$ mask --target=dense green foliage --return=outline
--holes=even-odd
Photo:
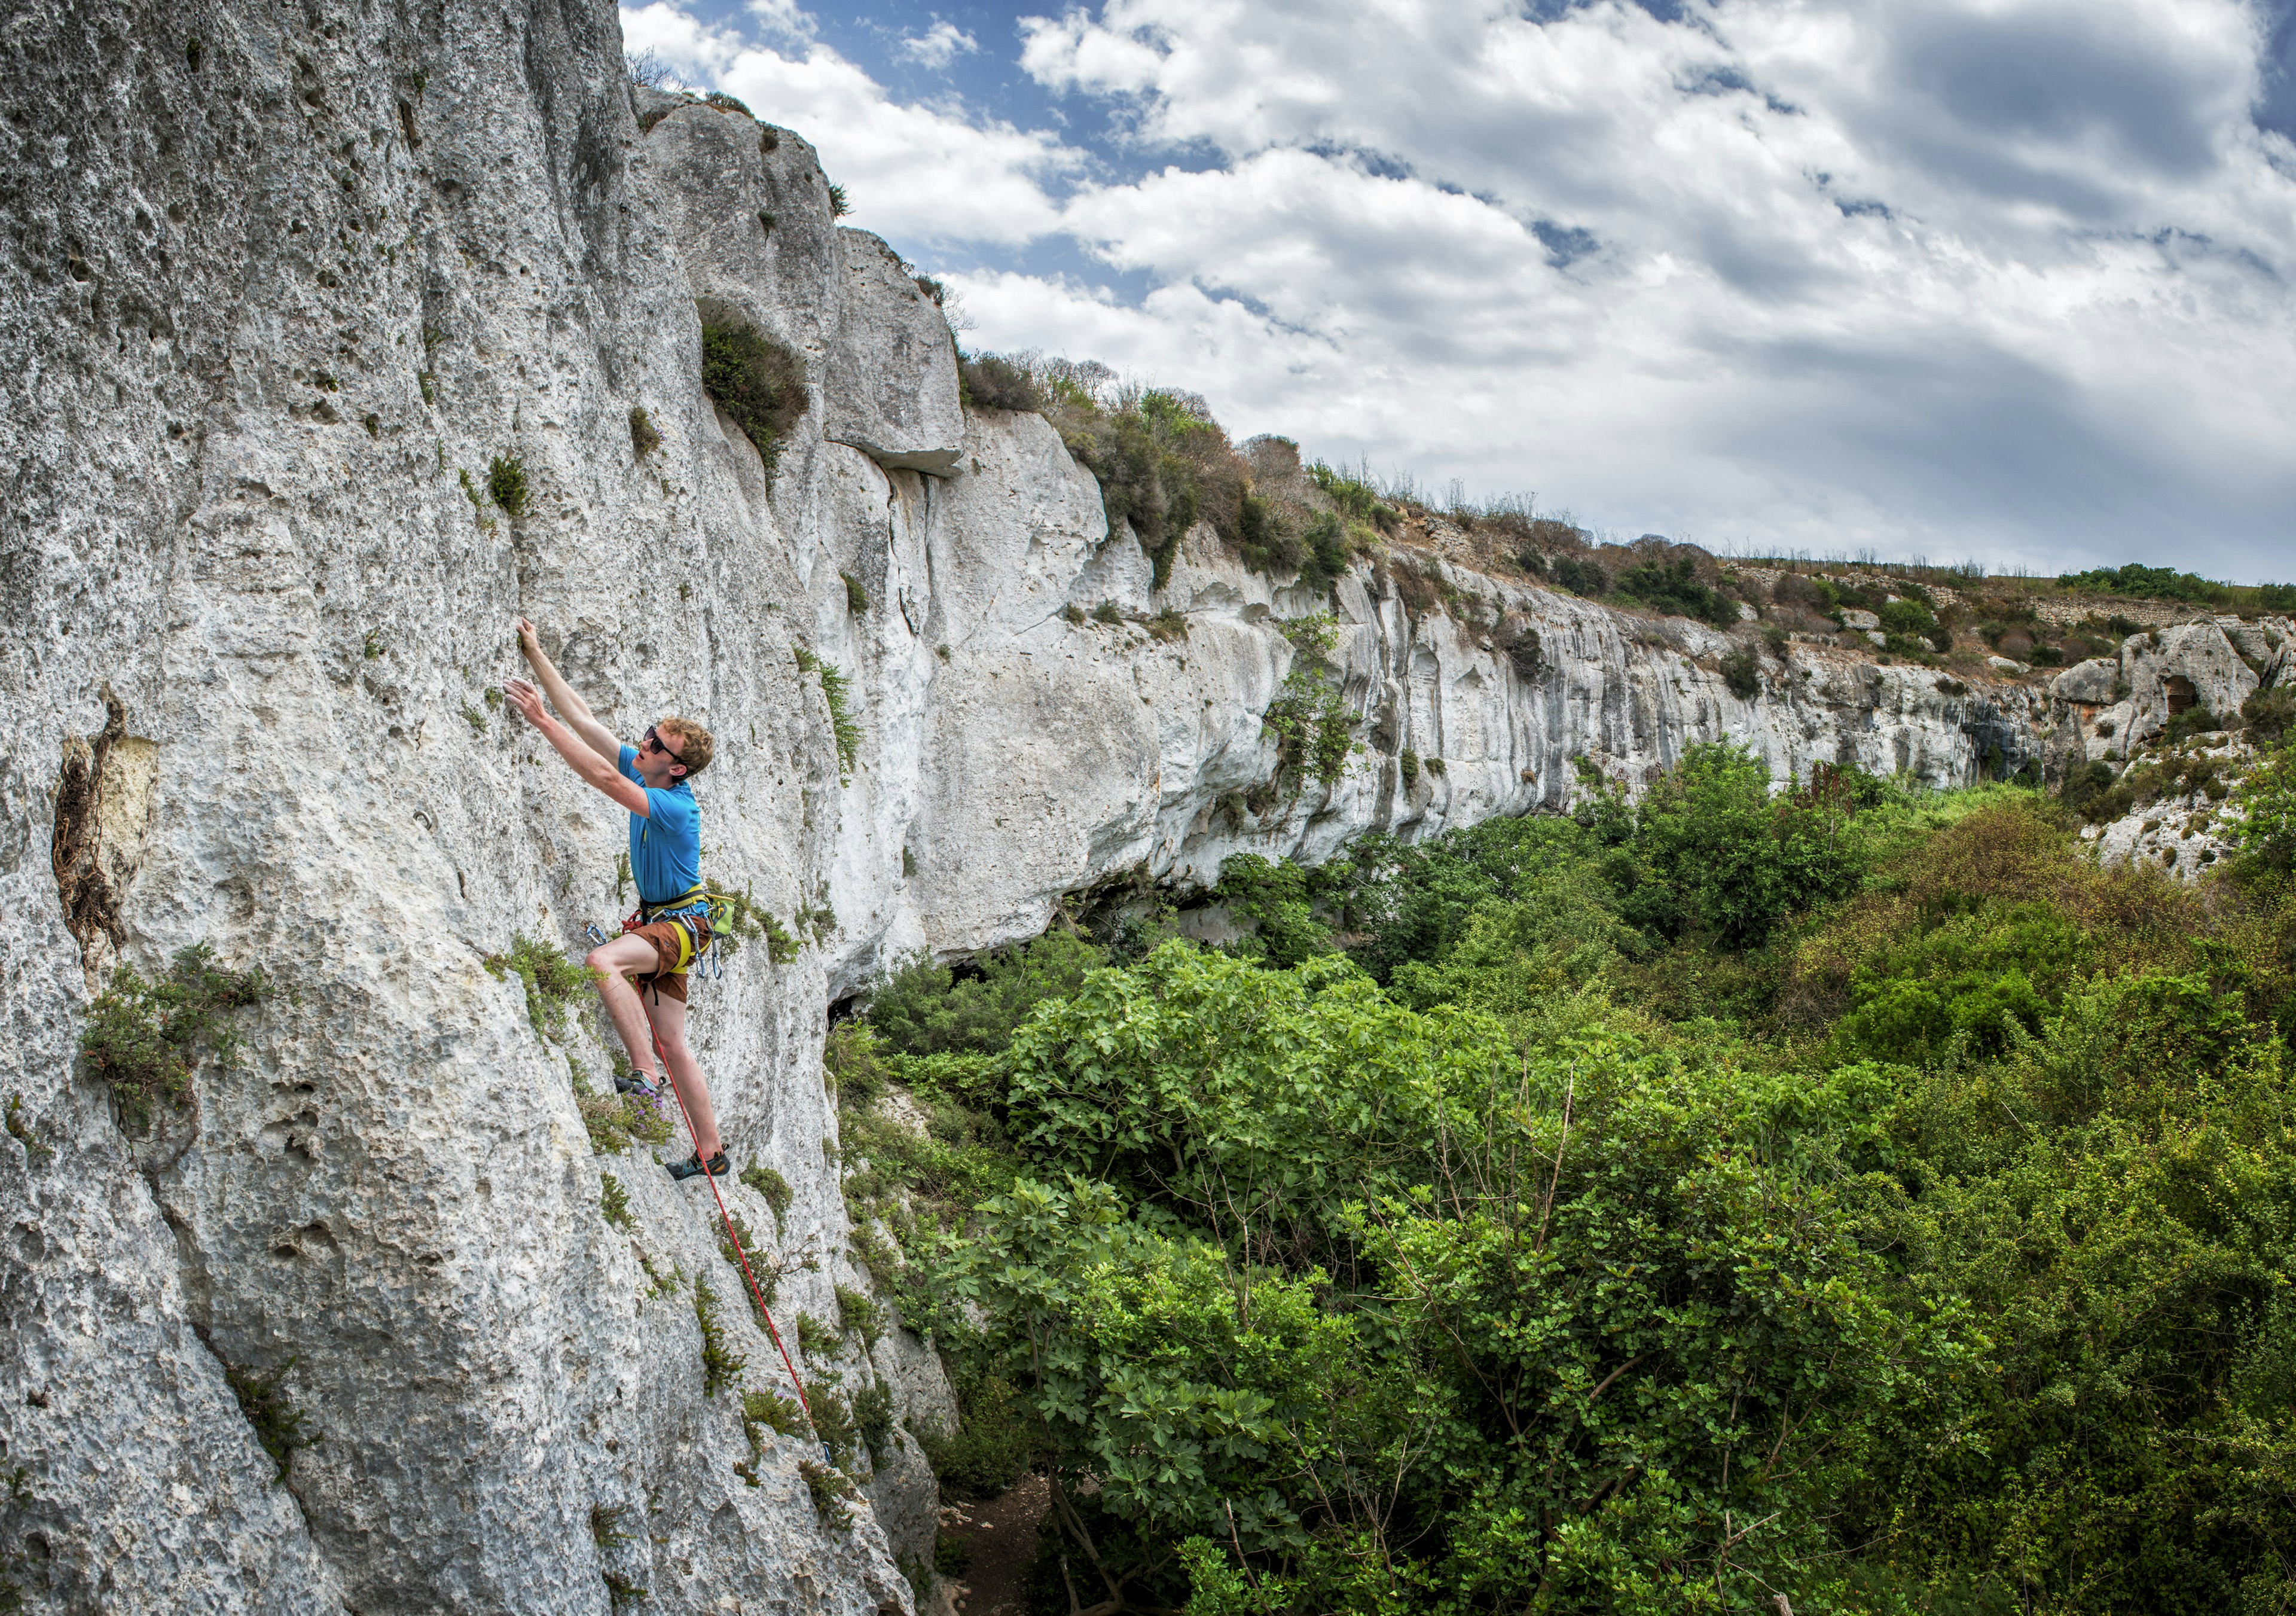
[[[1660,610],[1695,618],[1718,628],[1734,627],[1740,619],[1735,603],[1718,591],[1699,580],[1694,562],[1685,555],[1669,562],[1653,559],[1638,562],[1620,573],[1615,582],[1616,592]]]
[[[1200,398],[1160,390],[1096,389],[1090,378],[1054,369],[1036,379],[1047,398],[1044,411],[1078,461],[1092,472],[1101,484],[1105,514],[1112,532],[1128,521],[1153,564],[1153,587],[1163,587],[1183,537],[1194,521],[1206,520],[1230,543],[1242,542],[1242,502],[1249,486],[1248,472]]]
[[[2296,609],[2296,584],[2265,584],[2251,587],[2232,586],[2169,569],[2131,563],[2114,569],[2095,569],[2062,576],[2060,585],[2084,592],[2139,599],[2158,599],[2212,605],[2236,605],[2256,610],[2283,611]]]
[[[758,452],[768,476],[775,470],[783,437],[808,409],[804,363],[795,350],[749,325],[704,324],[701,330],[701,383],[706,393],[742,431]]]
[[[1249,935],[1219,949],[1172,939],[1127,964],[1077,938],[1046,939],[964,980],[915,967],[885,986],[838,1060],[906,1086],[932,1119],[922,1138],[848,1102],[848,1167],[870,1182],[878,1276],[955,1367],[966,1420],[931,1442],[976,1495],[1033,1463],[1054,1484],[1029,1608],[1235,1612],[1742,1612],[1961,1613],[2284,1612],[2296,1605],[2296,1140],[2285,1070],[2296,1010],[2296,896],[2262,853],[2197,887],[2090,859],[2061,808],[2008,785],[1933,797],[1841,769],[1773,798],[1751,759],[1699,748],[1636,803],[1589,776],[1580,816],[1494,823],[1414,846],[1375,838],[1324,868],[1231,859],[1218,895]],[[2273,847],[2292,776],[2284,761],[2248,790],[2259,847]]]

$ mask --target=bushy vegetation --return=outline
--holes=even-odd
[[[1670,561],[1652,559],[1641,562],[1620,572],[1614,585],[1617,593],[1663,611],[1697,619],[1717,628],[1731,628],[1740,619],[1735,603],[1719,591],[1699,580],[1695,562],[1682,555]]]
[[[2215,606],[2241,606],[2254,610],[2282,611],[2296,610],[2296,584],[2270,584],[2251,587],[2230,586],[2171,569],[2132,563],[2112,569],[2097,569],[2063,575],[2058,581],[2066,588],[2126,598],[2162,600]]]
[[[1099,481],[1111,533],[1128,521],[1153,563],[1153,587],[1165,585],[1181,539],[1194,522],[1207,521],[1249,566],[1321,593],[1337,581],[1355,557],[1375,547],[1381,533],[1399,528],[1399,513],[1365,482],[1321,463],[1300,466],[1295,445],[1282,441],[1299,490],[1255,489],[1253,472],[1200,397],[1185,391],[1122,383],[1106,365],[1026,355],[959,355],[960,388],[964,402],[977,407],[1041,413],[1059,431],[1068,449]]]
[[[775,471],[782,439],[808,408],[804,361],[793,349],[749,325],[704,323],[701,329],[701,381],[705,393],[736,422],[756,448],[769,476]]]
[[[852,1036],[934,1116],[930,1138],[848,1128],[848,1153],[908,1194],[889,1284],[907,1326],[933,1333],[955,1370],[966,1421],[928,1448],[987,1490],[1032,1462],[1053,1484],[1031,1610],[1093,1603],[1213,1612],[1751,1612],[1999,1613],[2283,1612],[2295,1600],[2296,1130],[2286,1077],[2296,1012],[2296,888],[2262,851],[2198,887],[2087,858],[2061,808],[2013,785],[1938,796],[1834,769],[1775,798],[1744,753],[1699,748],[1636,803],[1588,773],[1579,816],[1496,823],[1413,846],[1372,838],[1323,869],[1232,859],[1220,894],[1252,935],[1224,949],[1172,940],[1119,965],[1081,941],[952,1011],[960,980],[907,972]],[[2259,849],[2290,845],[2296,765],[2248,787]]]
[[[521,457],[514,455],[496,455],[491,459],[488,477],[488,491],[494,503],[507,514],[515,519],[524,515],[528,508],[529,495],[528,477]]]
[[[635,457],[642,460],[660,447],[662,440],[660,433],[645,408],[639,405],[633,405],[627,416]]]
[[[217,968],[209,947],[202,942],[177,952],[166,978],[151,982],[123,965],[92,1005],[79,1044],[92,1072],[110,1084],[124,1120],[139,1127],[149,1123],[155,1104],[181,1103],[191,1091],[191,1079],[203,1061],[211,1058],[224,1071],[231,1069],[239,1046],[227,1015],[230,1012],[260,1002],[269,987],[260,970],[241,972]]]
[[[1355,714],[1345,701],[1341,671],[1329,659],[1338,634],[1336,620],[1325,613],[1283,622],[1280,626],[1296,651],[1292,665],[1263,717],[1263,729],[1275,739],[1278,755],[1277,780],[1294,783],[1309,777],[1327,788],[1339,780],[1349,756],[1364,749],[1354,738]]]
[[[555,1038],[563,1034],[566,1007],[593,979],[587,965],[569,956],[562,948],[519,934],[509,949],[482,957],[481,965],[496,980],[515,975],[523,986],[530,1024],[537,1035]]]
[[[706,1397],[714,1397],[718,1390],[730,1386],[737,1386],[747,1360],[733,1350],[727,1341],[722,1320],[719,1299],[706,1280],[697,1276],[693,1281],[693,1307],[701,1343],[701,1358]]]

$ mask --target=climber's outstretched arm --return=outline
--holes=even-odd
[[[645,789],[620,774],[617,766],[609,763],[588,743],[545,710],[540,692],[528,681],[512,679],[504,687],[514,707],[540,732],[580,777],[636,815],[652,817]]]
[[[517,626],[520,649],[532,669],[544,694],[585,744],[619,771],[621,742],[594,717],[585,701],[575,693],[538,644],[537,634],[531,621],[521,617]]]

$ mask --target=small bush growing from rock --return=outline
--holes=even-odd
[[[808,408],[803,361],[792,349],[748,325],[705,324],[702,329],[702,384],[705,391],[740,427],[757,449],[769,475],[775,466],[782,439]]]
[[[754,1162],[739,1175],[739,1181],[756,1192],[767,1202],[775,1217],[777,1231],[784,1226],[785,1215],[793,1199],[793,1192],[786,1178],[776,1170]]]
[[[53,1153],[48,1146],[40,1142],[21,1115],[22,1102],[20,1095],[11,1095],[5,1109],[5,1128],[25,1149],[29,1164],[35,1167],[42,1165]]]
[[[1000,355],[984,354],[961,357],[959,368],[960,390],[964,403],[975,407],[1018,412],[1041,412],[1046,405],[1047,396],[1027,369]]]
[[[629,1212],[627,1191],[612,1174],[601,1173],[601,1203],[603,1215],[609,1223],[627,1230],[634,1228],[634,1221]]]
[[[874,1465],[882,1466],[888,1458],[894,1423],[890,1385],[880,1379],[852,1395],[852,1410],[856,1429]]]
[[[1407,793],[1414,788],[1421,774],[1421,760],[1414,749],[1405,749],[1399,755],[1399,773],[1404,790]]]
[[[669,68],[651,48],[638,53],[625,53],[626,77],[631,86],[662,90],[668,84],[671,76]]]
[[[851,573],[840,572],[840,576],[844,585],[849,612],[857,615],[865,613],[869,609],[870,598],[863,584]]]
[[[590,1522],[594,1543],[601,1548],[610,1549],[635,1540],[632,1534],[620,1530],[620,1523],[629,1513],[627,1505],[594,1505],[590,1513]]]
[[[1496,639],[1499,648],[1504,650],[1519,677],[1527,681],[1537,679],[1545,669],[1542,639],[1537,629],[1520,619],[1510,618],[1503,620]]]
[[[660,431],[652,422],[648,412],[643,406],[634,405],[630,409],[628,420],[634,451],[636,458],[643,459],[659,447],[662,440]]]
[[[746,1359],[733,1351],[726,1341],[718,1297],[706,1280],[697,1276],[693,1284],[694,1309],[702,1341],[701,1360],[704,1373],[705,1396],[713,1396],[723,1388],[734,1384],[746,1366]]]
[[[496,504],[513,519],[521,517],[527,512],[529,502],[528,479],[521,457],[496,455],[490,462],[488,478],[488,491]]]
[[[849,1500],[856,1494],[853,1483],[839,1472],[816,1461],[802,1461],[800,1466],[817,1515],[825,1526],[840,1530],[851,1524],[852,1513]]]
[[[1104,600],[1098,603],[1090,614],[1093,620],[1108,626],[1120,626],[1124,620],[1121,611],[1112,600]]]
[[[745,1254],[756,1251],[757,1242],[739,1211],[728,1207],[726,1220],[731,1230],[730,1237],[721,1234],[718,1243],[723,1260],[739,1272]]]
[[[742,1423],[754,1456],[761,1453],[763,1445],[761,1431],[767,1428],[783,1436],[797,1437],[806,1433],[806,1422],[798,1405],[772,1392],[749,1391],[742,1398]]]
[[[832,1287],[839,1309],[840,1332],[846,1334],[857,1333],[863,1338],[865,1347],[873,1345],[883,1329],[882,1309],[874,1300],[860,1291],[840,1285]]]
[[[705,104],[721,111],[738,114],[744,117],[752,117],[748,106],[735,97],[721,91],[709,93],[704,99]]]
[[[849,681],[835,666],[823,661],[816,670],[831,717],[833,740],[841,775],[849,777],[855,765],[861,733],[859,724],[850,712],[848,699]]]
[[[1720,658],[1719,671],[1726,688],[1739,699],[1751,701],[1759,694],[1761,687],[1758,659],[1751,650],[1742,647]]]
[[[832,218],[843,217],[849,211],[849,204],[846,191],[841,185],[832,183],[828,185],[830,209]]]
[[[202,1046],[209,1048],[221,1068],[231,1067],[238,1040],[224,1019],[226,1012],[258,1003],[269,988],[261,971],[237,972],[216,968],[209,947],[200,943],[177,952],[167,979],[149,983],[131,969],[123,966],[94,1004],[79,1044],[95,1075],[111,1083],[126,1120],[139,1124],[148,1121],[156,1101],[181,1099],[200,1063]]]
[[[794,1334],[801,1353],[807,1359],[811,1360],[833,1352],[837,1340],[836,1333],[806,1313],[799,1313],[795,1321]]]
[[[508,951],[485,956],[480,964],[496,980],[512,973],[524,984],[529,1021],[538,1036],[556,1037],[562,1034],[566,1005],[593,980],[589,967],[568,956],[562,948],[519,934]]]

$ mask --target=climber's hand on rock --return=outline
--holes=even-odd
[[[545,715],[542,694],[533,684],[524,679],[513,678],[506,682],[504,688],[510,701],[527,719],[538,726],[544,723]]]
[[[518,644],[522,653],[531,660],[539,653],[537,634],[535,627],[529,619],[521,616],[517,621],[516,629]]]

